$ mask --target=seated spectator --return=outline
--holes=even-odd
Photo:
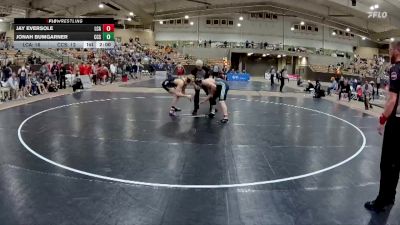
[[[331,94],[332,91],[336,91],[338,87],[338,84],[334,77],[332,77],[331,80],[331,84],[328,88],[327,91],[328,95],[332,95]]]
[[[312,89],[314,89],[314,85],[312,84],[310,80],[308,80],[308,84],[305,90],[303,91],[307,92],[311,92]]]
[[[325,96],[325,92],[321,87],[321,85],[318,79],[316,82],[315,88],[313,89],[315,89],[314,98],[320,98]]]
[[[7,81],[5,85],[5,87],[9,88],[10,90],[10,96],[9,100],[18,99],[20,98],[19,93],[19,84],[18,79],[16,73],[12,73],[12,75]]]
[[[56,81],[51,81],[51,83],[49,83],[48,87],[48,91],[51,92],[57,92],[58,90],[58,85]]]
[[[6,82],[0,81],[0,101],[3,102],[4,102],[8,99],[6,98],[10,98],[10,88],[6,87],[4,86],[6,86]]]
[[[72,82],[73,92],[74,92],[79,89],[83,89],[83,84],[78,74],[76,74],[75,77]]]

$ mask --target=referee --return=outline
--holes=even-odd
[[[399,179],[400,165],[400,149],[398,140],[400,132],[400,107],[399,103],[400,83],[400,42],[396,42],[391,45],[390,52],[391,62],[393,65],[389,71],[390,83],[388,98],[383,113],[379,119],[380,124],[378,130],[381,136],[384,130],[384,134],[380,166],[381,174],[379,194],[375,200],[365,203],[365,208],[372,211],[379,212],[384,211],[389,207],[394,204],[397,184]]]

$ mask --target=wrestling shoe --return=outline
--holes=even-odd
[[[220,121],[220,122],[226,124],[224,123],[228,123],[229,119],[227,118],[225,118]]]
[[[180,109],[182,108],[172,107],[175,111],[175,112],[179,112],[183,110]]]

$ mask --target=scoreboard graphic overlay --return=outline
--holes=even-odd
[[[14,47],[17,48],[105,48],[103,49],[114,48],[115,43],[114,40],[114,19],[110,18],[14,18]]]

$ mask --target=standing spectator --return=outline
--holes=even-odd
[[[67,69],[67,65],[64,65],[62,62],[60,65],[59,80],[58,78],[59,85],[59,89],[66,89],[66,79]]]
[[[7,66],[4,66],[2,72],[3,72],[2,81],[6,82],[10,78],[12,74],[12,70],[10,66],[11,64],[12,63],[8,63]]]
[[[48,76],[49,74],[49,70],[47,64],[46,66],[46,62],[43,62],[41,68],[40,66],[40,71],[43,76]]]
[[[113,83],[115,81],[117,72],[117,68],[112,61],[110,65],[110,70],[111,76],[110,83]]]
[[[372,110],[372,105],[370,103],[371,97],[373,93],[373,89],[372,85],[367,82],[369,81],[365,81],[365,83],[362,88],[364,100],[365,110],[369,110],[370,107]]]
[[[56,62],[54,61],[52,66],[51,69],[52,76],[52,80],[59,80],[60,78],[60,72],[58,62]]]
[[[22,94],[22,97],[25,98],[26,98],[26,95],[25,95],[27,91],[26,89],[26,85],[28,73],[29,72],[28,69],[27,70],[24,64],[18,71],[19,83],[19,88]]]
[[[220,69],[218,65],[214,65],[213,68],[212,74],[213,78],[218,78],[220,73]]]
[[[275,81],[274,83],[274,78],[276,74],[276,70],[275,70],[274,66],[271,66],[270,74],[271,86],[274,86]]]
[[[381,79],[379,75],[376,80],[376,88],[377,92],[376,90],[376,95],[379,96],[379,91],[381,84]]]
[[[344,84],[340,86],[339,91],[339,101],[341,100],[342,96],[342,94],[346,94],[349,102],[350,102],[351,98],[351,90],[348,80],[344,80],[343,83]]]
[[[283,88],[285,83],[285,79],[288,79],[287,72],[287,70],[285,66],[281,71],[280,82],[281,80],[280,91],[281,92],[283,92]]]

